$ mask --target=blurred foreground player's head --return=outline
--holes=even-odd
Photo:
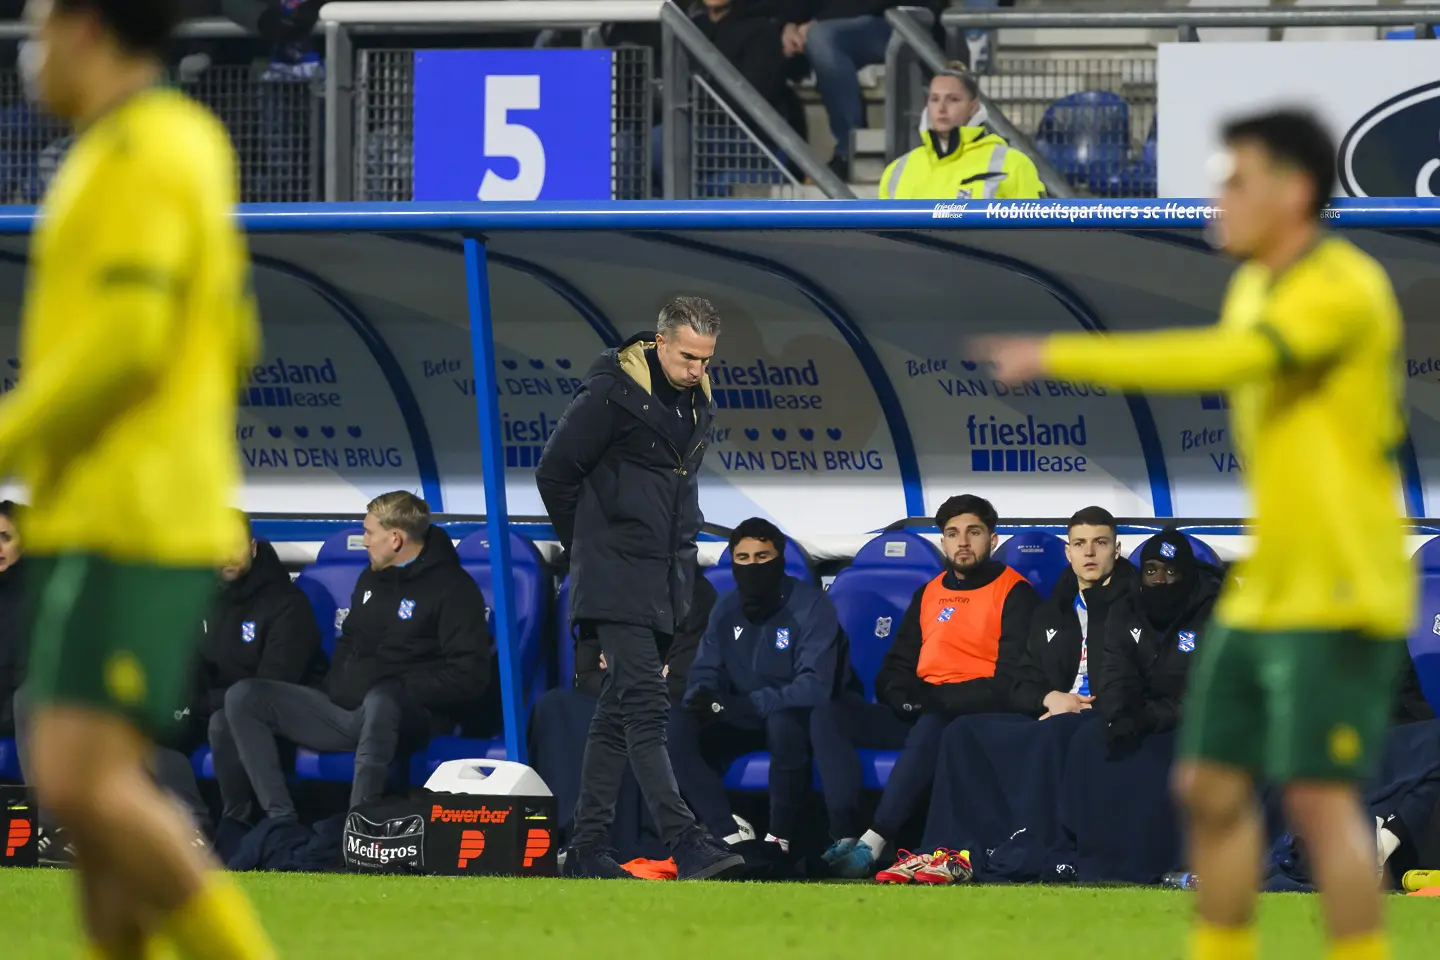
[[[1223,248],[1241,258],[1289,260],[1300,255],[1316,228],[1322,211],[1330,199],[1336,175],[1336,146],[1330,134],[1315,116],[1303,111],[1280,111],[1234,120],[1225,126],[1222,135],[1226,150],[1218,159],[1216,173],[1224,215],[1218,231]]]
[[[99,115],[120,100],[159,77],[165,48],[180,18],[180,0],[29,0],[25,14],[36,35],[25,61],[34,89],[48,111],[63,118],[83,123]]]
[[[407,491],[397,491],[381,495],[369,503],[364,523],[364,543],[372,569],[378,571],[413,561],[423,549],[430,524],[430,511],[427,502]]]

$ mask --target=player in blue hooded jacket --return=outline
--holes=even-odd
[[[754,517],[738,525],[729,539],[736,589],[717,600],[690,671],[683,704],[672,711],[667,734],[671,761],[682,794],[708,829],[732,843],[740,841],[721,777],[733,759],[756,750],[769,750],[770,823],[767,838],[787,852],[812,778],[808,726],[810,709],[834,697],[853,677],[848,661],[848,645],[832,603],[820,587],[785,574],[786,536],[769,521]]]

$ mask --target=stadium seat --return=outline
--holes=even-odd
[[[446,735],[433,738],[424,752],[415,754],[411,759],[409,775],[411,784],[416,786],[423,785],[439,765],[450,760],[488,759],[497,760],[507,759],[507,752],[503,738],[480,739]]]
[[[314,562],[303,569],[296,582],[311,600],[319,620],[328,611],[333,611],[330,617],[331,629],[325,632],[322,621],[322,638],[327,656],[333,655],[335,642],[342,613],[348,613],[354,587],[361,573],[367,568],[369,560],[361,539],[364,532],[362,527],[353,527],[342,531],[328,538],[322,545]]]
[[[20,769],[17,744],[14,738],[0,738],[0,781],[19,781],[23,780]]]
[[[1026,530],[1013,535],[1002,544],[995,554],[995,559],[1010,566],[1023,575],[1042,598],[1048,598],[1068,564],[1065,555],[1065,540],[1051,532],[1040,530]]]
[[[1415,562],[1421,576],[1419,609],[1409,641],[1409,651],[1428,701],[1440,711],[1440,536],[1427,541],[1415,555]]]
[[[762,792],[768,790],[768,780],[770,757],[769,752],[754,752],[736,759],[727,770],[723,780],[726,790],[742,792]],[[862,771],[862,781],[865,788],[878,790],[883,788],[899,755],[899,751],[858,750]],[[818,791],[822,786],[816,771],[813,787]]]
[[[1092,187],[1107,184],[1110,178],[1126,168],[1130,152],[1129,107],[1123,96],[1109,91],[1092,90],[1071,94],[1054,101],[1046,108],[1035,137],[1037,147],[1056,169],[1075,185]]]
[[[551,577],[537,548],[528,538],[512,531],[510,535],[512,578],[515,602],[516,644],[519,654],[522,690],[526,692],[527,707],[543,692],[546,686],[544,643]],[[481,531],[470,535],[460,542],[457,548],[462,566],[482,589],[493,629],[493,593],[492,570],[488,532]]]
[[[811,582],[815,582],[815,575],[808,556],[803,549],[794,539],[787,541],[785,560],[786,572],[793,577]],[[705,570],[705,575],[716,589],[717,593],[722,595],[734,589],[735,585],[732,569],[732,560],[728,546],[715,565]]]
[[[1197,561],[1219,567],[1223,567],[1224,563],[1210,546],[1192,535],[1186,534],[1194,552]],[[1147,537],[1139,543],[1129,556],[1130,562],[1138,567],[1140,563],[1140,554],[1145,544],[1154,537]]]
[[[867,698],[874,699],[874,680],[893,633],[897,629],[915,590],[944,570],[943,557],[933,543],[913,531],[900,530],[883,533],[866,543],[857,554],[851,565],[838,574],[830,588],[829,595],[837,610],[839,620],[849,639],[851,663],[862,681]]]
[[[200,779],[215,779],[213,758],[211,750],[208,744],[197,748],[190,756],[190,762],[196,777]]]

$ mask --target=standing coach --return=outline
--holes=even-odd
[[[565,860],[566,876],[628,878],[609,845],[609,830],[628,757],[660,835],[673,852],[680,879],[705,879],[733,873],[744,867],[744,859],[700,828],[680,795],[667,752],[665,734],[669,702],[657,641],[673,634],[687,612],[697,571],[695,539],[703,522],[698,500],[698,472],[711,436],[714,408],[706,368],[714,353],[721,322],[712,304],[703,298],[684,296],[669,301],[659,313],[655,334],[640,334],[600,355],[549,440],[536,471],[536,483],[558,537],[571,559],[571,615],[583,635],[599,640],[607,665],[585,750],[572,844]]]

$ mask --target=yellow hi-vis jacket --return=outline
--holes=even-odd
[[[923,144],[892,162],[881,177],[879,199],[1035,199],[1045,196],[1044,188],[1032,160],[985,127],[961,127],[958,148],[941,158],[936,152],[930,130],[922,131]]]

